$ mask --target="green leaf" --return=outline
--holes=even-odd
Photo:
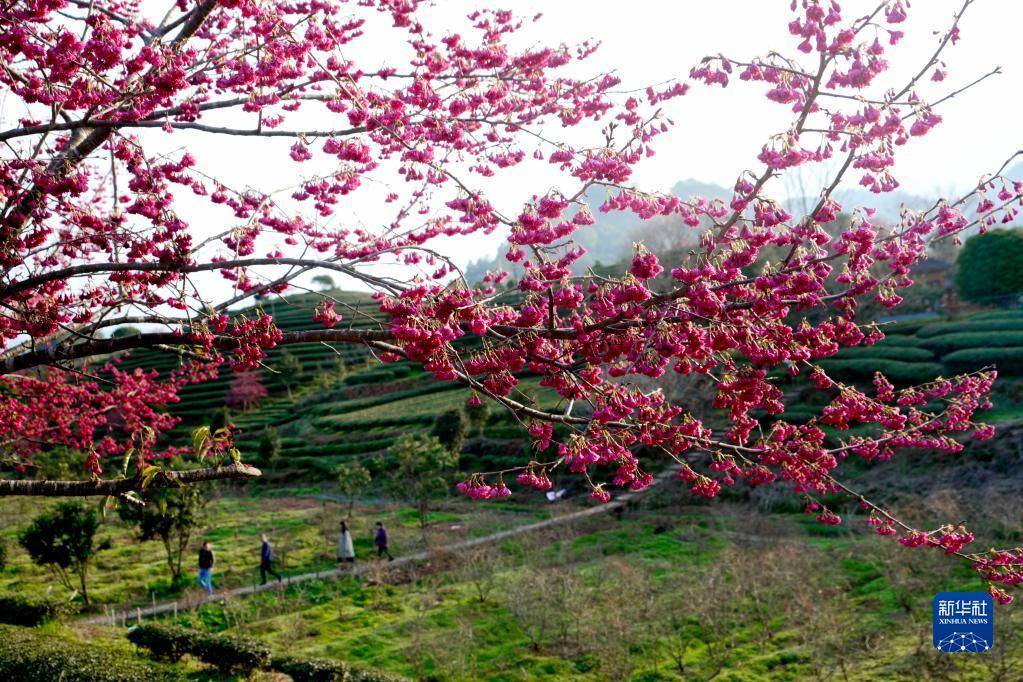
[[[149,484],[155,475],[160,471],[160,467],[154,465],[146,466],[141,473],[141,486],[144,490]]]
[[[209,449],[211,436],[210,429],[208,426],[200,426],[193,430],[192,435],[193,449],[197,457],[201,459]]]
[[[127,477],[128,468],[131,458],[135,451],[133,447],[129,447],[125,452],[123,461],[122,466],[122,471],[121,473],[122,477]]]

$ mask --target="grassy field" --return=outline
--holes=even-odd
[[[293,495],[277,490],[273,495],[224,494],[209,503],[204,529],[194,532],[183,560],[184,578],[180,584],[172,584],[162,544],[156,540],[139,543],[113,510],[109,512],[97,535],[97,543],[109,539],[111,547],[97,554],[89,585],[90,596],[98,609],[103,605],[141,604],[195,591],[195,557],[202,540],[210,540],[216,555],[214,582],[216,589],[251,584],[259,579],[259,532],[267,532],[273,545],[277,570],[286,575],[310,572],[335,566],[338,521],[345,516],[347,506],[335,500]],[[46,506],[38,501],[8,498],[0,501],[1,535],[7,542],[9,557],[8,566],[0,572],[0,590],[66,594],[49,571],[33,564],[27,554],[17,545],[17,532]],[[455,500],[430,515],[432,524],[426,541],[437,543],[474,536],[538,519],[534,510],[511,504],[485,507]],[[389,528],[394,553],[408,553],[420,549],[424,542],[414,508],[397,505],[357,505],[351,527],[357,555],[369,557],[375,521],[380,520]]]
[[[348,660],[417,679],[454,680],[632,679],[649,681],[678,679],[740,681],[831,679],[868,680],[1018,680],[1023,659],[1019,617],[1011,609],[1000,609],[996,649],[985,656],[961,657],[937,654],[930,646],[930,599],[936,591],[983,589],[968,567],[944,557],[907,550],[862,530],[862,519],[839,528],[821,526],[801,514],[761,514],[740,505],[685,506],[684,500],[667,490],[621,519],[607,517],[457,556],[442,556],[413,572],[372,572],[362,579],[310,583],[179,613],[177,622],[202,629],[244,633],[269,643],[276,651]],[[120,630],[91,627],[77,633],[117,647]]]

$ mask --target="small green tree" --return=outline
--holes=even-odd
[[[438,415],[435,419],[430,435],[434,437],[446,448],[459,454],[468,432],[467,419],[461,410],[449,410]]]
[[[336,476],[341,492],[348,500],[348,507],[347,516],[351,519],[356,495],[366,489],[371,482],[372,478],[370,471],[357,460],[340,466],[336,471]]]
[[[288,350],[282,350],[280,360],[276,368],[280,375],[285,386],[289,398],[292,397],[292,388],[302,377],[304,373],[304,369],[302,364],[298,357]]]
[[[261,436],[258,448],[258,454],[260,462],[271,469],[275,470],[280,461],[281,441],[277,429],[271,425],[265,426]]]
[[[480,435],[485,427],[490,416],[491,412],[489,404],[486,402],[476,400],[471,402],[465,406],[465,414],[468,421],[471,432],[475,435]]]
[[[957,257],[954,280],[957,293],[965,300],[980,303],[996,304],[1005,296],[1023,292],[1023,246],[1023,229],[996,229],[983,234],[978,234],[967,239]]]
[[[34,475],[37,479],[64,480],[87,475],[82,464],[84,460],[81,452],[64,446],[54,446],[46,449],[33,458]]]
[[[179,580],[182,574],[182,557],[187,548],[191,533],[203,523],[207,501],[205,491],[197,485],[178,488],[163,488],[146,491],[143,495],[144,506],[122,502],[118,508],[118,513],[121,519],[134,526],[139,540],[144,541],[159,539],[165,550],[167,564],[173,580]]]
[[[77,577],[83,599],[86,604],[90,603],[87,587],[88,574],[95,553],[108,547],[109,543],[94,544],[95,534],[100,522],[96,510],[79,502],[65,501],[35,518],[32,522],[19,536],[19,543],[28,552],[34,563],[52,570],[61,582],[72,592],[76,589],[72,579]]]
[[[397,461],[391,479],[391,487],[399,496],[414,503],[417,509],[421,528],[426,529],[429,503],[432,498],[446,489],[448,472],[457,465],[459,457],[458,452],[446,447],[434,436],[406,435],[398,439],[391,448],[391,452]]]
[[[312,283],[318,285],[321,291],[328,291],[337,287],[332,277],[325,274],[321,274],[312,278]]]
[[[142,334],[141,331],[136,327],[129,325],[121,325],[114,329],[111,334],[111,338],[120,338]]]

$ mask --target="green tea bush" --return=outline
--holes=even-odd
[[[223,634],[210,633],[168,624],[148,623],[133,628],[128,634],[128,639],[138,646],[149,650],[152,658],[163,661],[178,661],[184,654],[189,654],[217,668],[223,674],[249,674],[253,671],[266,668],[270,662],[270,648],[256,639],[244,637],[234,637]]]
[[[881,341],[873,347],[912,346],[918,346],[923,340],[915,336],[900,334],[889,334]]]
[[[184,676],[171,668],[159,667],[141,660],[90,645],[82,644],[68,638],[42,633],[32,629],[0,624],[0,679],[21,682],[149,682],[164,680],[183,680]]]
[[[975,371],[988,366],[995,366],[1001,375],[1023,375],[1023,347],[1010,347],[1006,348],[980,348],[961,350],[950,353],[942,359],[950,373],[963,373]]]
[[[322,659],[308,659],[288,656],[272,657],[268,647],[255,639],[207,632],[169,624],[145,623],[132,628],[128,634],[128,639],[138,646],[149,651],[151,657],[159,661],[176,662],[187,653],[216,667],[222,675],[248,675],[257,670],[270,670],[289,675],[294,682],[402,682],[405,678],[375,671],[362,669],[341,661]]]
[[[345,441],[307,445],[302,447],[286,448],[284,452],[284,457],[297,456],[327,456],[360,454],[377,451],[385,450],[393,444],[395,437]]]
[[[904,385],[927,382],[942,374],[943,368],[941,364],[925,362],[906,362],[894,360],[870,359],[827,359],[819,362],[820,366],[834,378],[845,381],[871,381],[876,371],[880,371],[894,383]]]
[[[941,356],[959,350],[975,348],[1008,347],[1023,347],[1023,331],[994,331],[992,332],[973,332],[953,333],[925,339],[921,345]]]
[[[999,320],[1016,319],[1023,320],[1023,310],[1019,309],[1012,309],[1010,310],[999,310],[972,316],[970,319],[975,321],[992,320]]]
[[[308,659],[292,657],[275,657],[271,664],[271,669],[290,676],[294,682],[400,682],[406,678],[376,671],[360,669],[342,661],[312,658]]]
[[[933,323],[937,321],[937,316],[932,316],[921,319],[914,319],[894,322],[881,325],[881,330],[887,334],[904,334],[909,335],[914,334],[925,325]]]
[[[187,653],[191,653],[195,645],[197,635],[202,634],[197,631],[178,626],[158,623],[144,623],[136,626],[129,630],[127,637],[131,642],[137,646],[148,650],[152,658],[159,661],[176,662]]]
[[[79,604],[69,602],[66,598],[42,595],[31,595],[19,593],[5,593],[0,595],[0,622],[14,625],[35,626],[78,612]]]
[[[321,416],[343,414],[419,396],[451,390],[461,390],[460,387],[445,383],[437,382],[413,388],[360,399],[326,403],[314,406],[309,411],[312,415]]]
[[[931,361],[934,357],[932,352],[923,348],[908,346],[895,346],[891,347],[879,346],[859,347],[843,348],[834,358],[839,359],[872,358],[906,361]]]
[[[1010,318],[1008,319],[970,320],[954,323],[941,323],[928,325],[922,328],[917,333],[917,337],[928,338],[954,333],[1000,331],[1023,331],[1023,318]]]
[[[505,425],[489,426],[485,428],[483,433],[487,438],[496,439],[523,439],[527,434],[525,427],[518,425],[510,425]]]
[[[346,422],[338,422],[328,419],[318,419],[313,423],[317,429],[326,430],[338,433],[345,433],[360,432],[375,428],[417,426],[415,425],[429,426],[433,420],[433,415],[426,415],[413,415],[405,417],[398,417]]]
[[[222,634],[214,634],[200,633],[195,642],[194,647],[190,652],[204,662],[214,666],[223,674],[240,674],[247,675],[256,670],[263,669],[269,665],[271,654],[269,647],[255,639],[239,636],[234,637]]]
[[[362,384],[387,383],[395,379],[394,373],[388,372],[371,372],[351,375],[345,378],[344,383],[347,385],[353,386]]]

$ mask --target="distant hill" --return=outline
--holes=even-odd
[[[587,251],[572,269],[578,274],[595,265],[617,263],[629,256],[634,242],[643,241],[657,250],[664,250],[680,247],[685,240],[694,241],[693,229],[681,225],[679,221],[666,218],[643,221],[629,212],[613,211],[605,213],[599,210],[607,197],[604,188],[593,188],[584,195],[584,200],[598,220],[594,225],[577,230],[572,239]],[[876,208],[878,219],[888,223],[897,223],[902,206],[917,210],[929,207],[934,199],[898,191],[878,195],[859,187],[849,187],[837,191],[834,198],[847,208],[864,205]],[[730,189],[718,184],[689,179],[675,183],[670,192],[680,198],[687,199],[694,196],[730,201],[732,194]],[[505,260],[503,245],[497,254],[470,262],[466,269],[466,277],[470,283],[479,282],[488,271],[508,270],[516,280],[522,273],[521,267]],[[784,202],[788,211],[799,214],[816,204],[817,195],[804,197],[796,197]],[[1023,179],[1023,163],[1011,170]]]

